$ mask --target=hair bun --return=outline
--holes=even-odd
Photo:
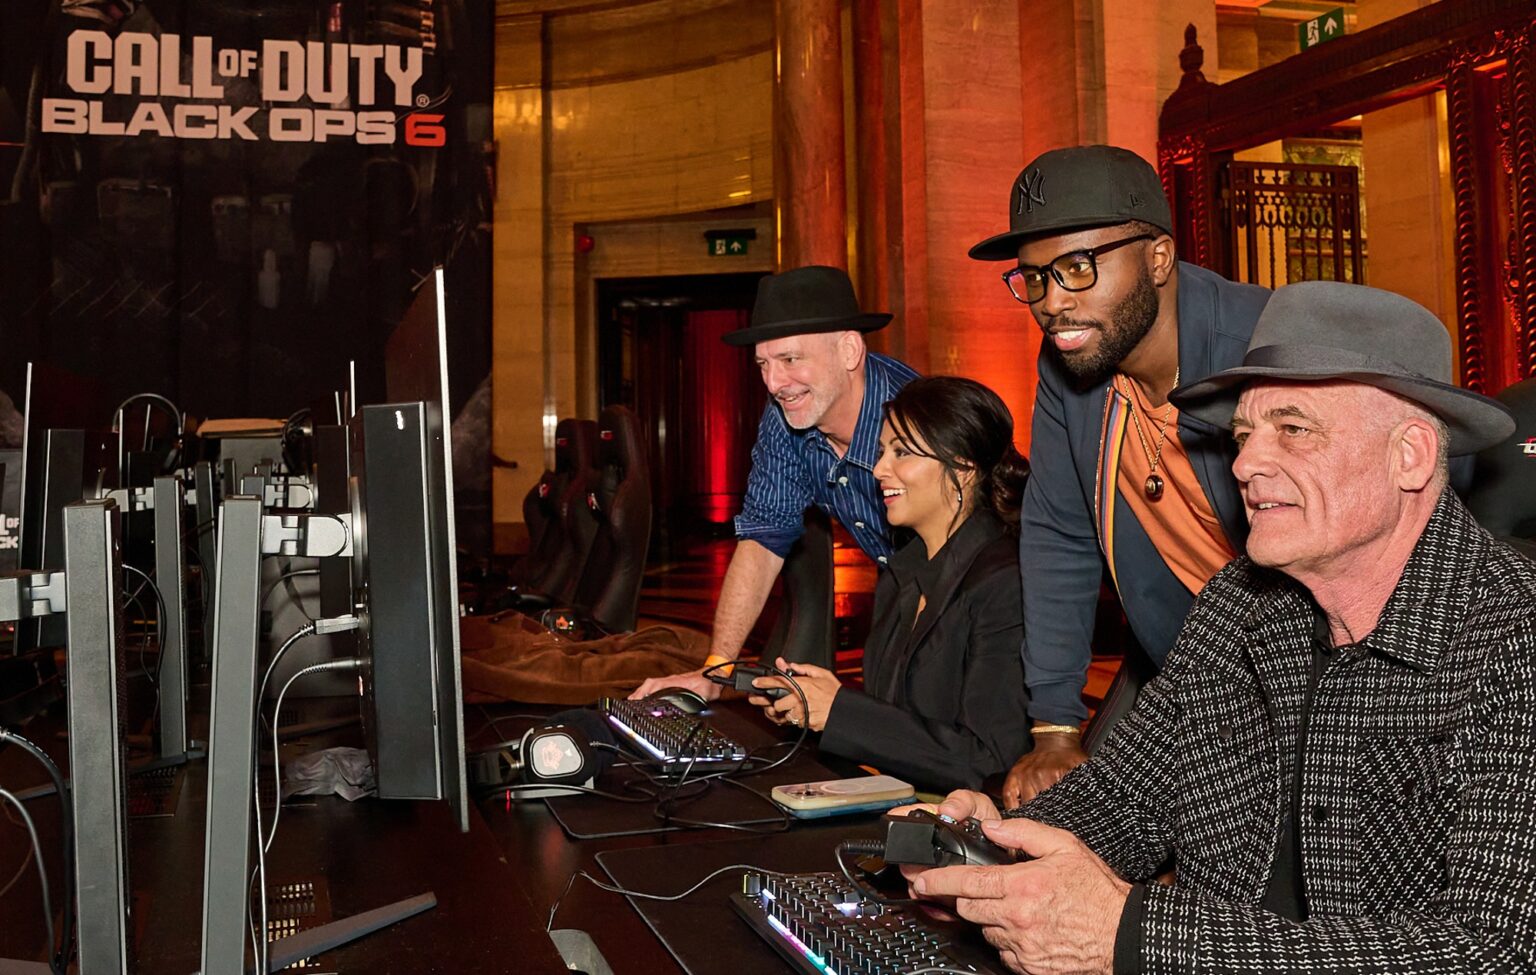
[[[1023,492],[1030,473],[1029,461],[1010,444],[990,471],[991,501],[994,512],[1007,526],[1016,527],[1019,523]]]

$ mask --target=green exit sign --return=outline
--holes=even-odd
[[[1303,23],[1299,27],[1300,49],[1304,51],[1321,43],[1338,38],[1345,33],[1344,8],[1336,8]]]
[[[714,256],[739,256],[747,254],[749,246],[749,238],[744,236],[718,236],[707,239],[709,255]]]

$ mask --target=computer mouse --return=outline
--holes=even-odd
[[[709,702],[700,695],[693,691],[682,687],[668,687],[660,690],[650,695],[649,699],[668,702],[687,714],[698,714],[709,710]]]

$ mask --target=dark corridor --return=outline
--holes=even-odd
[[[602,405],[621,403],[634,408],[648,434],[657,518],[657,541],[666,546],[677,533],[727,530],[741,503],[765,393],[749,351],[726,345],[721,336],[747,323],[761,272],[610,280],[597,281],[599,378]]]

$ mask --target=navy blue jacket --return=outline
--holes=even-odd
[[[1108,380],[1080,389],[1048,343],[1041,349],[1030,453],[1031,471],[1023,499],[1020,552],[1025,624],[1022,654],[1034,721],[1073,725],[1088,717],[1081,695],[1091,657],[1095,612],[1106,563],[1097,534],[1094,500]],[[1269,289],[1230,282],[1209,271],[1181,261],[1178,282],[1180,382],[1188,383],[1241,363],[1258,316],[1270,296]],[[1135,638],[1159,667],[1173,643],[1194,597],[1170,570],[1129,508],[1115,491],[1114,550],[1119,595]],[[1231,433],[1181,412],[1177,432],[1200,482],[1235,551],[1242,553],[1247,531],[1246,517],[1231,466],[1237,452]]]

